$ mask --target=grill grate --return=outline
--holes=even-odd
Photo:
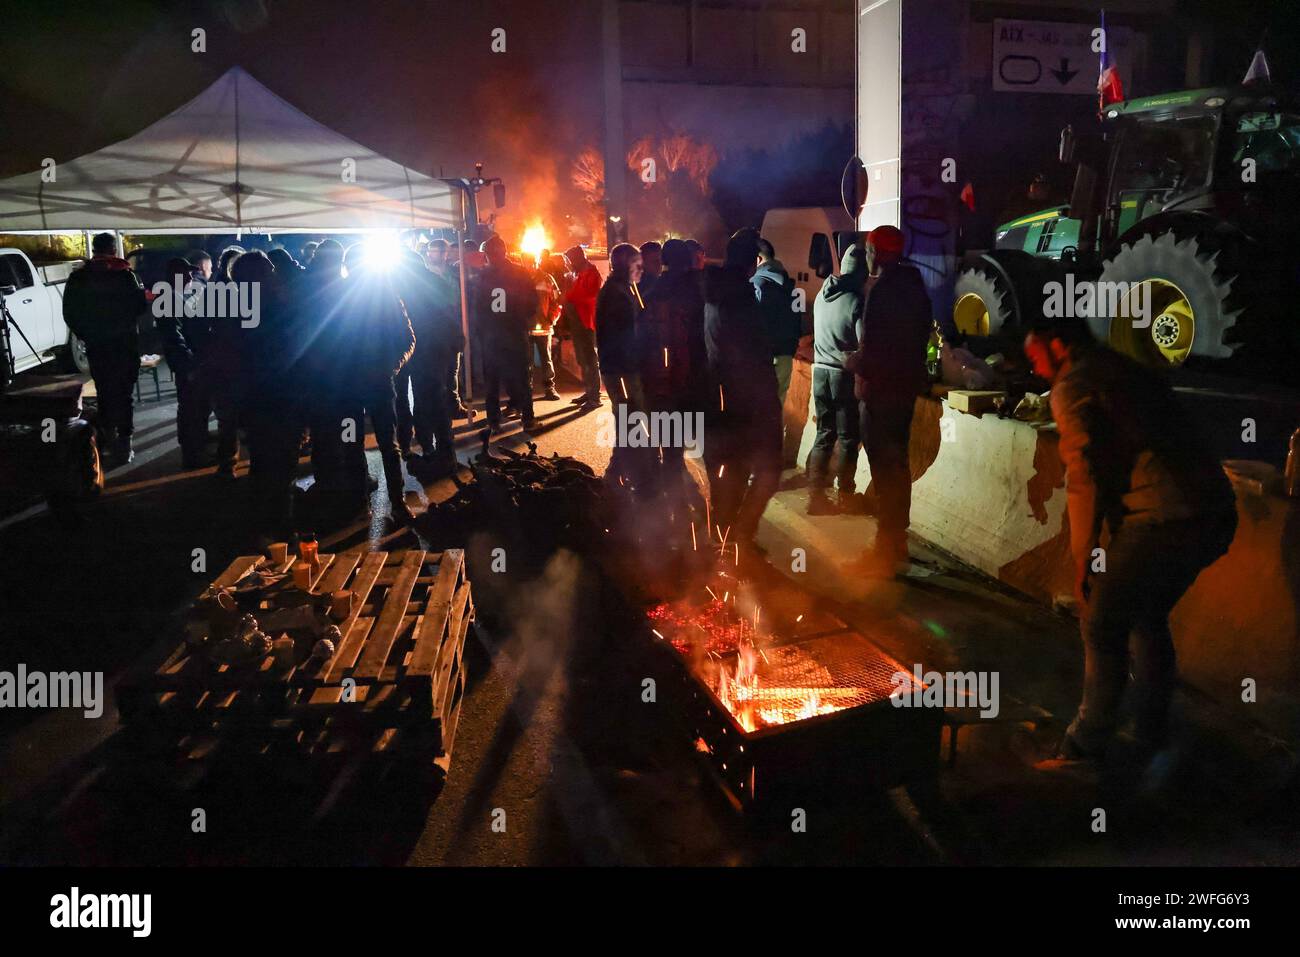
[[[738,653],[706,663],[702,677],[713,692],[746,730],[792,723],[825,714],[868,705],[887,699],[898,687],[906,694],[912,690],[913,680],[909,675],[896,686],[894,676],[903,671],[899,664],[859,634],[848,632],[765,649],[746,664]],[[752,663],[752,672],[739,678],[737,670],[747,671]]]

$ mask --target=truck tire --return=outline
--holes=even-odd
[[[69,331],[68,339],[61,357],[61,363],[65,371],[89,375],[90,371],[89,361],[87,356],[84,342]]]
[[[1094,335],[1109,346],[1147,365],[1166,368],[1182,366],[1189,361],[1221,362],[1237,355],[1245,329],[1238,321],[1258,296],[1260,284],[1246,275],[1249,247],[1243,236],[1210,223],[1198,224],[1183,223],[1161,232],[1146,233],[1121,244],[1115,255],[1104,262],[1100,283],[1124,283],[1128,292],[1114,316],[1102,315],[1088,319]],[[1148,298],[1150,316],[1131,317],[1127,303]]]
[[[959,333],[965,336],[987,337],[999,334],[1005,328],[1009,330],[1017,325],[1014,293],[1001,276],[990,267],[979,265],[965,266],[958,274],[954,287],[953,321]]]

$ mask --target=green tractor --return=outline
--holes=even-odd
[[[1125,301],[1110,300],[1109,311],[1084,310],[1095,335],[1116,349],[1154,367],[1207,366],[1224,371],[1291,379],[1300,323],[1294,308],[1300,225],[1296,213],[1300,190],[1300,104],[1295,96],[1259,86],[1191,90],[1109,104],[1096,131],[1078,134],[1068,126],[1061,134],[1060,159],[1077,169],[1069,204],[1024,215],[998,227],[994,249],[965,259],[955,285],[953,323],[965,335],[1013,339],[1023,335],[1025,316],[1044,308],[1051,282],[1070,290],[1083,283],[1120,290]]]

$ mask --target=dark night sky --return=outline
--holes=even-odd
[[[487,163],[486,172],[506,177],[510,192],[506,225],[575,208],[568,177],[570,159],[583,147],[600,143],[602,110],[598,49],[600,33],[599,0],[198,0],[115,0],[101,3],[4,0],[0,48],[0,177],[36,169],[45,156],[70,159],[131,135],[197,94],[231,65],[239,64],[292,104],[339,132],[418,170],[449,175],[470,173],[475,159]],[[1184,29],[1194,19],[1212,26],[1211,74],[1218,80],[1239,78],[1265,25],[1275,80],[1300,84],[1300,3],[1295,0],[1181,0],[1168,33],[1153,32],[1153,44],[1167,49],[1177,74]],[[207,53],[190,52],[190,31],[197,26],[207,29]],[[489,51],[491,29],[507,29],[508,53]],[[1034,8],[1031,15],[1050,16],[1050,6]]]
[[[597,57],[585,55],[599,40],[598,6],[590,0],[493,2],[389,0],[367,3],[332,0],[140,0],[63,4],[6,0],[5,7],[31,12],[5,15],[0,40],[4,120],[0,125],[0,177],[36,169],[43,157],[72,158],[127,137],[193,97],[232,65],[241,65],[280,96],[322,123],[409,166],[436,175],[469,174],[476,159],[488,164],[485,173],[505,176],[510,188],[508,212],[532,215],[548,204],[556,188],[567,189],[567,157],[600,139],[602,106]],[[507,54],[493,54],[489,48],[491,29],[507,29]],[[207,53],[190,52],[190,32],[197,26],[207,29]]]

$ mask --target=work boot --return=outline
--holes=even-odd
[[[404,500],[403,493],[398,493],[394,496],[390,496],[390,515],[395,524],[408,524],[413,520],[414,515]]]
[[[548,388],[544,393],[541,398],[547,401],[558,401],[563,397],[553,388]]]
[[[113,457],[115,466],[119,466],[129,464],[134,458],[133,444],[131,435],[119,436],[114,440],[113,447]]]
[[[522,428],[526,431],[530,431],[536,428],[538,424],[538,419],[534,416],[527,416],[522,419]]]
[[[849,514],[864,514],[864,499],[852,489],[838,488],[836,498],[836,503],[840,511]]]
[[[828,496],[825,488],[815,488],[810,491],[805,514],[812,516],[819,516],[837,514],[837,509]]]

